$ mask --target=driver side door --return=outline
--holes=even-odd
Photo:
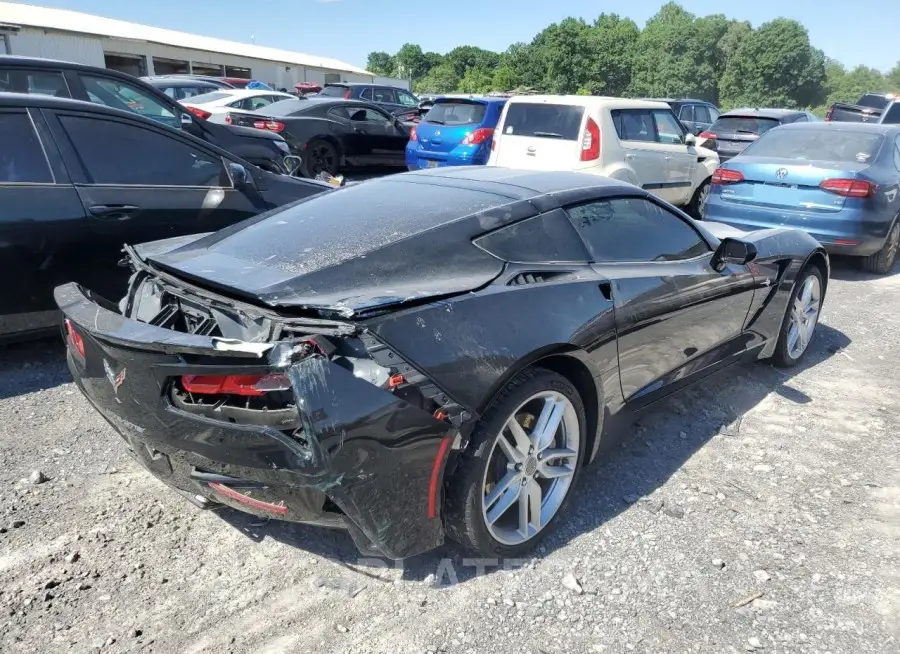
[[[657,147],[663,155],[664,179],[657,195],[675,205],[686,205],[691,199],[691,182],[697,161],[696,148],[685,145],[686,130],[670,109],[652,110],[656,134]]]
[[[359,158],[364,165],[383,166],[403,166],[405,161],[405,148],[408,141],[408,133],[398,126],[393,116],[379,109],[372,107],[349,107],[351,128],[359,140],[362,153]]]
[[[688,380],[708,374],[720,366],[733,361],[746,350],[751,339],[745,336],[744,327],[754,294],[754,276],[748,266],[727,265],[719,272],[712,267],[713,248],[691,224],[689,220],[646,198],[635,197],[594,201],[567,207],[567,212],[590,252],[595,270],[609,281],[608,291],[614,304],[621,388],[624,400],[634,404],[648,403],[672,392]]]

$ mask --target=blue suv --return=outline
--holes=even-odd
[[[447,166],[470,165],[485,165],[490,154],[494,131],[508,98],[488,98],[472,97],[468,98],[440,97],[418,125],[411,130],[409,143],[406,148],[406,163],[410,170]]]

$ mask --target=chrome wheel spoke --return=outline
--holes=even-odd
[[[530,527],[537,531],[543,526],[542,521],[542,503],[543,495],[541,487],[535,479],[530,479],[526,486],[526,492],[521,495],[520,502],[523,503],[527,500],[529,517],[526,524],[526,529],[523,533],[526,537],[530,535]],[[520,521],[520,530],[522,525]]]
[[[493,506],[503,494],[507,491],[515,484],[516,486],[521,485],[521,476],[520,472],[513,469],[508,472],[494,487],[485,497],[485,506],[489,508]]]
[[[505,513],[519,500],[521,493],[522,487],[521,483],[509,487],[502,493],[492,508],[487,511],[486,518],[489,525],[493,525]]]
[[[563,416],[563,413],[566,407],[567,400],[556,400],[558,401],[547,400],[536,425],[531,435],[531,438],[535,451],[540,452],[547,448],[553,441]]]
[[[518,447],[511,444],[504,434],[501,433],[498,439],[497,445],[503,454],[510,463],[520,463],[524,460],[525,456],[519,449]]]
[[[525,458],[530,453],[531,445],[531,441],[528,435],[523,429],[514,416],[507,422],[506,426],[513,437],[518,458],[512,460],[519,462]]]

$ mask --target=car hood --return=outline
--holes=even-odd
[[[372,192],[373,181],[336,190],[189,241],[181,240],[141,246],[138,254],[153,265],[195,283],[276,308],[332,312],[345,317],[377,309],[467,292],[488,284],[502,272],[505,263],[471,243],[474,236],[507,220],[508,212],[499,210],[496,217],[477,215],[478,209],[492,209],[498,198],[479,192],[456,193],[435,201],[438,207],[430,211],[404,196],[403,187],[415,185],[380,183],[381,192]],[[428,195],[441,194],[441,187],[428,186]]]

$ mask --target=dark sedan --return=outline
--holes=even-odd
[[[627,414],[741,359],[772,359],[781,367],[799,363],[813,335],[829,279],[829,259],[817,242],[803,232],[785,229],[743,234],[725,226],[700,223],[633,185],[591,175],[483,167],[461,167],[397,174],[337,190],[202,238],[150,244],[129,251],[135,276],[120,311],[72,283],[55,290],[65,316],[69,365],[77,384],[149,471],[201,506],[224,504],[261,516],[347,528],[361,550],[399,559],[436,547],[448,536],[485,556],[516,556],[529,550],[553,527],[569,500],[589,501],[574,492],[579,472],[633,422]],[[718,227],[738,236],[716,238]]]
[[[329,83],[319,92],[320,96],[327,97],[360,100],[373,103],[392,114],[398,112],[410,111],[418,109],[419,99],[409,92],[403,89],[390,86],[368,83]]]
[[[801,110],[744,108],[730,111],[723,114],[706,130],[698,135],[698,145],[717,151],[720,161],[726,161],[740,153],[751,143],[758,139],[769,130],[780,125],[809,122],[818,122],[818,118],[809,112]]]
[[[294,152],[303,159],[302,172],[309,178],[324,172],[334,175],[352,168],[367,168],[376,167],[405,169],[405,149],[410,137],[411,123],[406,123],[371,103],[352,100],[316,97],[307,99],[288,99],[271,104],[256,112],[230,112],[225,120],[234,125],[274,131],[282,136]]]
[[[128,270],[118,266],[123,244],[216,230],[262,212],[329,189],[325,184],[270,173],[188,134],[134,114],[89,103],[46,96],[0,93],[0,279],[15,280],[15,290],[0,294],[0,338],[24,337],[57,327],[58,317],[52,295],[54,286],[74,279],[106,294],[121,294],[127,281]]]

